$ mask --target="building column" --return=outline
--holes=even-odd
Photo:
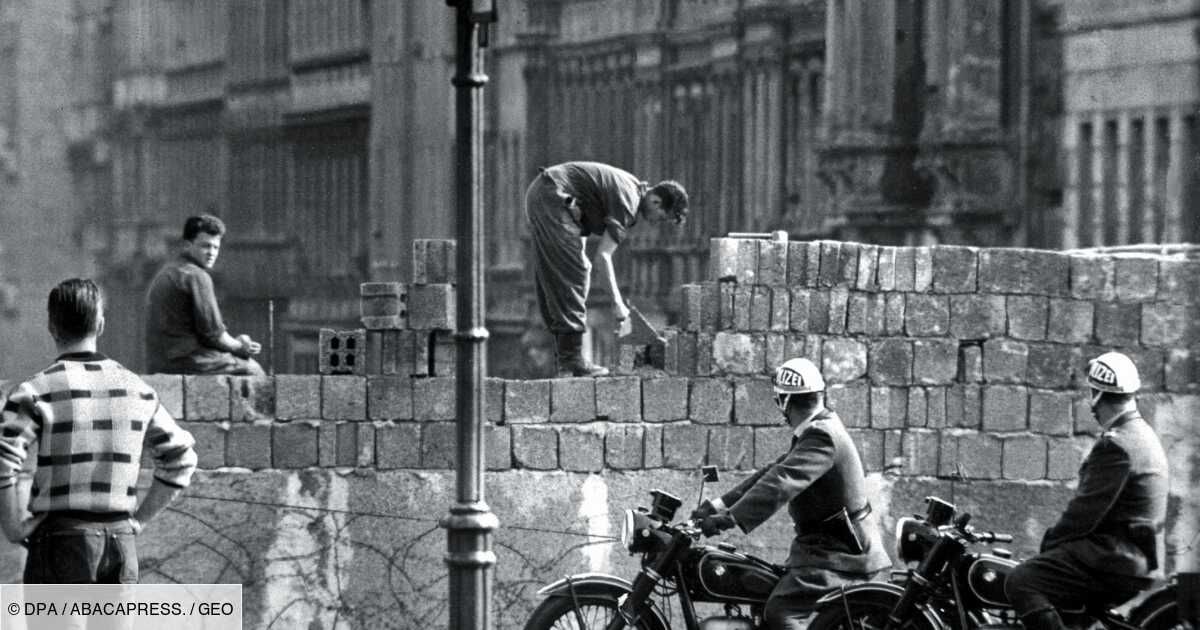
[[[1064,165],[1065,175],[1063,201],[1063,222],[1060,246],[1065,249],[1071,249],[1079,247],[1080,195],[1081,195],[1079,169],[1079,129],[1080,121],[1068,115],[1063,122],[1063,128],[1065,164]]]
[[[913,167],[916,145],[914,117],[919,115],[917,95],[919,60],[914,42],[920,42],[920,7],[915,0],[832,0],[827,7],[826,62],[826,117],[822,134],[825,141],[819,155],[820,175],[829,192],[825,229],[842,237],[864,239],[894,239],[901,226],[914,223],[915,211],[925,203],[923,187]]]
[[[1173,107],[1169,113],[1168,134],[1170,141],[1167,175],[1166,198],[1163,207],[1164,213],[1162,243],[1179,243],[1191,236],[1184,231],[1185,196],[1188,186],[1187,179],[1191,177],[1193,169],[1187,159],[1190,142],[1190,132],[1182,107]]]
[[[925,61],[925,96],[921,111],[919,149],[915,168],[931,185],[926,221],[944,239],[986,245],[1007,240],[1006,224],[1013,225],[1021,216],[1011,208],[1021,202],[1019,165],[1020,145],[1010,139],[1020,136],[1022,120],[1017,114],[1024,104],[1012,95],[1022,93],[1021,85],[1029,79],[1024,56],[1010,52],[1027,50],[1023,38],[1029,38],[1027,0],[1010,3],[964,3],[951,0],[923,0],[925,38],[918,53]],[[1006,117],[1006,106],[1013,111]]]
[[[1145,191],[1142,218],[1142,240],[1149,242],[1157,240],[1162,236],[1158,233],[1158,222],[1161,215],[1161,203],[1162,195],[1159,189],[1159,178],[1156,166],[1159,149],[1158,138],[1157,111],[1153,108],[1149,108],[1143,111],[1144,170]]]

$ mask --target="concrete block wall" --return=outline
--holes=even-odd
[[[1076,435],[1095,433],[1082,388],[1088,359],[1113,348],[1131,355],[1143,377],[1146,410],[1195,400],[1198,391],[1200,261],[1141,255],[1080,255],[1025,249],[979,249],[959,246],[891,247],[836,241],[790,242],[720,238],[711,240],[709,279],[682,287],[679,327],[667,331],[667,368],[671,375],[755,383],[789,357],[806,356],[818,363],[829,383],[829,401],[864,444],[882,446],[864,449],[869,469],[894,469],[901,474],[954,475],[969,479],[1070,480],[1080,459]]]
[[[690,501],[697,488],[696,466],[715,463],[726,475],[709,495],[732,485],[785,450],[790,435],[771,399],[770,371],[787,357],[802,355],[818,361],[830,382],[829,401],[851,428],[867,468],[884,526],[921,508],[921,497],[936,493],[972,512],[981,526],[1014,533],[1017,556],[1029,556],[1070,497],[1080,461],[1095,431],[1081,392],[1085,359],[1115,347],[1134,356],[1147,387],[1140,403],[1168,449],[1173,480],[1165,548],[1180,551],[1200,526],[1200,501],[1193,490],[1200,471],[1200,395],[1196,375],[1196,297],[1200,292],[1200,262],[1163,258],[1066,255],[1048,252],[940,247],[883,247],[837,242],[774,243],[720,239],[714,241],[710,279],[683,287],[679,326],[669,331],[669,370],[589,379],[487,380],[487,500],[499,517],[496,599],[497,628],[520,628],[533,608],[537,586],[577,571],[608,571],[631,578],[637,565],[610,537],[619,531],[621,509],[645,504],[647,490],[658,486]],[[147,580],[244,583],[250,627],[338,616],[350,627],[376,627],[403,618],[416,628],[445,622],[443,539],[435,523],[453,499],[455,390],[449,313],[433,328],[412,327],[412,287],[446,285],[433,310],[453,303],[445,251],[434,257],[412,284],[364,291],[364,317],[394,317],[385,328],[367,328],[373,367],[368,375],[146,376],[166,406],[196,438],[201,469],[192,488],[139,539]],[[790,534],[786,517],[778,516],[751,535],[726,537],[762,556],[782,561]],[[19,580],[21,549],[0,543],[0,580]],[[1166,556],[1167,570],[1200,569],[1193,553]]]
[[[777,455],[788,441],[771,399],[770,381],[764,378],[681,377],[661,374],[651,375],[533,380],[487,379],[487,469],[586,472],[661,469],[691,470],[709,462],[730,470],[746,470]],[[376,470],[453,468],[454,377],[377,375],[365,376],[341,375],[211,376],[148,375],[143,378],[158,391],[163,403],[196,438],[201,469],[241,469],[372,468]]]

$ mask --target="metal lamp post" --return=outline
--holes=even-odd
[[[488,79],[483,69],[481,48],[487,45],[487,25],[496,19],[492,0],[446,0],[456,11],[456,71],[452,81],[456,94],[456,150],[457,292],[456,433],[456,501],[440,523],[447,531],[447,552],[445,560],[449,568],[449,626],[451,630],[491,630],[490,609],[492,573],[497,558],[492,548],[491,534],[499,522],[484,500],[483,470],[484,466],[483,441],[487,331],[485,327],[483,225],[481,201],[482,157],[482,89]]]

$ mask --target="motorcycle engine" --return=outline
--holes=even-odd
[[[754,630],[752,620],[746,617],[738,616],[712,616],[704,619],[700,621],[699,626],[700,630]]]

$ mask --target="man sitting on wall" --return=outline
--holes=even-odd
[[[225,227],[218,217],[207,215],[188,217],[183,229],[184,249],[180,256],[166,263],[151,281],[147,294],[145,335],[148,373],[157,373],[264,375],[264,370],[251,356],[261,352],[261,345],[245,334],[234,337],[229,334],[222,319],[209,272],[217,260]]]

